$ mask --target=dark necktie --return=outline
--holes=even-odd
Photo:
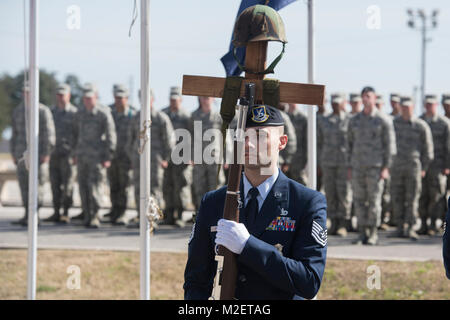
[[[250,198],[247,204],[246,208],[247,222],[249,230],[250,232],[254,229],[256,222],[256,217],[258,213],[258,208],[259,210],[257,196],[259,195],[259,191],[256,187],[252,187],[249,191],[248,193],[250,196]]]

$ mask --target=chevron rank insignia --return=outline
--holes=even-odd
[[[312,227],[312,232],[311,234],[314,239],[317,243],[323,247],[325,247],[327,244],[327,230],[323,228],[320,224],[313,220]]]

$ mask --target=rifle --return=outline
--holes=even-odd
[[[239,210],[242,206],[242,202],[240,198],[240,183],[245,150],[245,128],[248,108],[254,104],[255,94],[255,83],[245,83],[245,96],[241,98],[237,106],[238,112],[238,118],[236,130],[233,139],[234,161],[229,167],[228,182],[225,202],[223,214],[223,218],[229,220],[239,222]],[[237,275],[237,255],[232,252],[223,246],[216,246],[216,260],[218,264],[212,299],[218,299],[218,292],[220,287],[220,300],[230,300],[234,299]]]

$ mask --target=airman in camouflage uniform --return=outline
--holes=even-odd
[[[17,166],[17,176],[21,193],[22,203],[25,209],[25,216],[16,223],[22,225],[27,225],[28,213],[28,181],[29,173],[25,163],[25,159],[26,155],[24,154],[27,150],[27,137],[29,122],[25,113],[29,111],[29,106],[25,107],[25,103],[23,102],[13,110],[12,117],[12,134],[10,142],[10,151],[14,162]],[[48,178],[48,164],[51,152],[55,144],[55,131],[54,124],[51,112],[47,106],[39,103],[39,147],[38,145],[39,152],[38,159],[39,163],[38,170],[38,209],[42,205],[43,195],[43,187]],[[25,84],[23,92],[24,101],[28,101],[28,105],[30,104],[29,95],[29,87]]]
[[[379,111],[383,113],[384,112],[383,107],[384,107],[384,103],[383,96],[378,94],[376,98],[376,106]]]
[[[70,86],[66,84],[60,84],[57,88],[56,96],[57,104],[51,108],[56,132],[56,144],[50,158],[50,178],[52,190],[54,214],[45,221],[68,223],[69,221],[68,211],[73,203],[73,189],[76,177],[76,169],[72,161],[76,144],[77,128],[76,123],[76,119],[78,108],[70,103]],[[60,215],[61,204],[63,207],[63,216]]]
[[[438,102],[435,95],[427,95],[425,98],[425,107],[426,111],[420,118],[424,120],[430,126],[433,138],[434,152],[434,159],[431,163],[422,182],[422,193],[419,202],[419,211],[422,224],[418,234],[434,235],[437,231],[436,226],[436,219],[442,218],[445,211],[443,200],[446,192],[446,177],[450,172],[450,122],[443,116],[437,115]],[[429,226],[426,224],[429,217],[431,221]]]
[[[128,222],[125,215],[128,199],[128,188],[130,184],[132,160],[128,149],[131,139],[130,135],[135,113],[134,109],[129,105],[128,100],[129,93],[127,88],[121,84],[114,85],[113,91],[115,102],[111,107],[111,112],[115,125],[117,140],[116,149],[111,162],[111,167],[107,170],[110,189],[110,196],[112,207],[109,216],[112,223],[118,225],[126,225]]]
[[[171,158],[168,164],[167,170],[165,171],[164,184],[163,188],[166,206],[164,223],[171,225],[175,224],[181,226],[182,224],[182,213],[184,210],[192,205],[192,195],[191,191],[192,177],[192,166],[188,163],[174,164]],[[168,116],[171,121],[172,125],[175,130],[180,129],[184,129],[189,130],[189,123],[190,115],[182,108],[181,103],[182,99],[181,92],[181,88],[177,87],[172,87],[170,91],[170,105],[162,110]],[[177,136],[176,144],[180,143],[181,138]]]
[[[287,112],[289,107],[284,108],[285,111],[280,110],[280,113],[283,118],[284,122],[284,132],[288,137],[288,142],[285,149],[281,150],[279,154],[279,164],[281,169],[283,173],[287,173],[293,164],[293,160],[297,151],[297,140],[296,131],[294,126]]]
[[[328,216],[331,221],[331,225],[330,234],[336,234],[343,237],[347,236],[347,225],[350,218],[351,200],[351,187],[350,182],[347,178],[347,135],[349,122],[351,117],[345,112],[345,95],[341,94],[334,94],[330,96],[333,112],[324,118],[318,123],[317,130],[317,152],[320,159],[323,176],[323,183],[327,200]]]
[[[98,228],[100,224],[98,213],[101,203],[101,185],[105,178],[105,170],[111,166],[111,160],[115,152],[117,139],[114,121],[106,106],[102,106],[98,101],[97,89],[91,84],[86,84],[83,88],[83,101],[84,109],[77,114],[78,137],[76,151],[76,158],[80,196],[84,215],[84,225],[87,227]]]
[[[375,245],[378,241],[377,228],[380,224],[381,216],[381,198],[383,190],[384,179],[388,177],[393,155],[396,153],[395,137],[392,122],[382,115],[375,105],[376,97],[374,89],[370,87],[365,87],[361,94],[364,106],[363,111],[351,118],[348,131],[348,160],[347,162],[350,166],[349,175],[352,179],[353,199],[355,206],[355,212],[358,218],[358,224],[360,232],[360,238],[357,243]]]
[[[199,209],[200,203],[203,196],[206,192],[213,190],[224,185],[225,179],[223,170],[220,170],[218,176],[218,166],[221,162],[218,157],[220,153],[221,141],[220,137],[214,136],[213,141],[208,141],[210,138],[205,136],[205,142],[203,139],[204,132],[210,129],[215,129],[215,132],[220,132],[222,124],[222,120],[220,114],[211,109],[215,98],[207,97],[199,97],[199,108],[192,113],[190,119],[190,131],[193,144],[191,153],[194,160],[193,173],[192,193],[195,210]],[[206,156],[211,158],[206,160]],[[202,163],[197,163],[199,159]],[[201,158],[197,155],[203,155]]]
[[[362,99],[359,93],[350,93],[349,98],[349,103],[351,107],[350,115],[352,116],[360,112],[361,112]]]
[[[154,109],[154,97],[153,90],[151,90],[150,101],[151,110],[150,117],[151,122],[150,131],[151,146],[150,155],[150,175],[151,179],[150,192],[159,207],[163,210],[165,209],[163,190],[163,181],[165,168],[167,169],[171,154],[175,144],[175,133],[171,122],[168,116],[164,113]],[[129,144],[129,153],[132,159],[133,173],[133,182],[134,186],[136,207],[138,215],[128,227],[139,227],[140,191],[140,158],[139,149],[141,144],[140,135],[141,126],[140,111],[138,111],[134,117],[130,134],[131,140]]]
[[[418,207],[421,188],[421,180],[425,173],[433,157],[433,144],[431,132],[427,124],[421,119],[414,117],[414,106],[411,97],[401,97],[401,115],[394,118],[394,126],[396,138],[397,152],[393,159],[391,185],[391,192],[394,215],[397,220],[397,235],[401,237],[408,237],[414,240],[418,240],[418,236],[413,227],[416,222],[418,215]]]
[[[401,111],[401,104],[400,106],[401,99],[399,94],[397,93],[391,93],[390,98],[390,102],[392,110],[391,114],[390,115],[393,120],[395,117],[400,115]]]
[[[297,143],[296,151],[291,160],[291,164],[287,172],[287,176],[292,179],[304,185],[308,184],[307,183],[307,176],[305,170],[307,162],[307,122],[307,118],[298,108],[296,104],[289,104],[289,108],[288,115],[290,119],[295,130],[296,141]],[[291,139],[291,138],[287,132],[289,141],[288,142],[288,145]]]
[[[321,165],[320,157],[318,157],[317,160],[317,188],[316,186],[317,192],[321,190],[323,185],[322,183],[323,175]],[[325,105],[321,106],[318,106],[318,109],[316,113],[316,126],[318,126],[321,121],[326,117],[326,112]],[[325,101],[326,105],[327,101]]]
[[[391,192],[390,193],[391,187],[391,175],[385,180],[382,201],[382,209],[380,230],[389,230],[389,227],[396,227],[396,219],[394,216]],[[387,116],[392,122],[398,116],[399,116],[401,111],[400,106],[400,95],[396,93],[392,93],[390,96],[390,103],[392,108],[392,112]]]
[[[349,98],[349,103],[351,107],[351,112],[350,110],[349,117],[351,118],[357,114],[361,112],[362,105],[362,101],[361,96],[359,93],[350,93]],[[348,222],[347,227],[347,231],[352,232],[358,231],[353,227],[352,220],[356,215],[355,214],[354,203],[352,200],[351,207],[351,216],[349,221]]]

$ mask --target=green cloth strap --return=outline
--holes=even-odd
[[[243,77],[235,76],[231,76],[226,78],[225,84],[223,92],[221,105],[220,114],[222,118],[222,125],[221,130],[223,139],[223,143],[222,147],[220,151],[220,159],[224,160],[223,156],[226,144],[226,132],[229,126],[235,115],[236,107],[240,94],[241,84],[242,86]],[[216,187],[221,167],[221,165],[219,164],[217,173],[216,182]]]
[[[282,51],[281,52],[277,57],[269,66],[266,70],[258,72],[250,71],[252,70],[247,70],[240,62],[236,54],[237,47],[236,49],[236,46],[233,50],[233,55],[241,71],[252,74],[259,74],[257,75],[265,74],[270,74],[274,73],[274,69],[278,63],[279,63],[283,56],[285,51],[285,43],[283,43]]]
[[[276,79],[264,79],[263,82],[263,98],[264,104],[272,106],[276,108],[278,108],[278,107],[280,100],[280,81]]]

